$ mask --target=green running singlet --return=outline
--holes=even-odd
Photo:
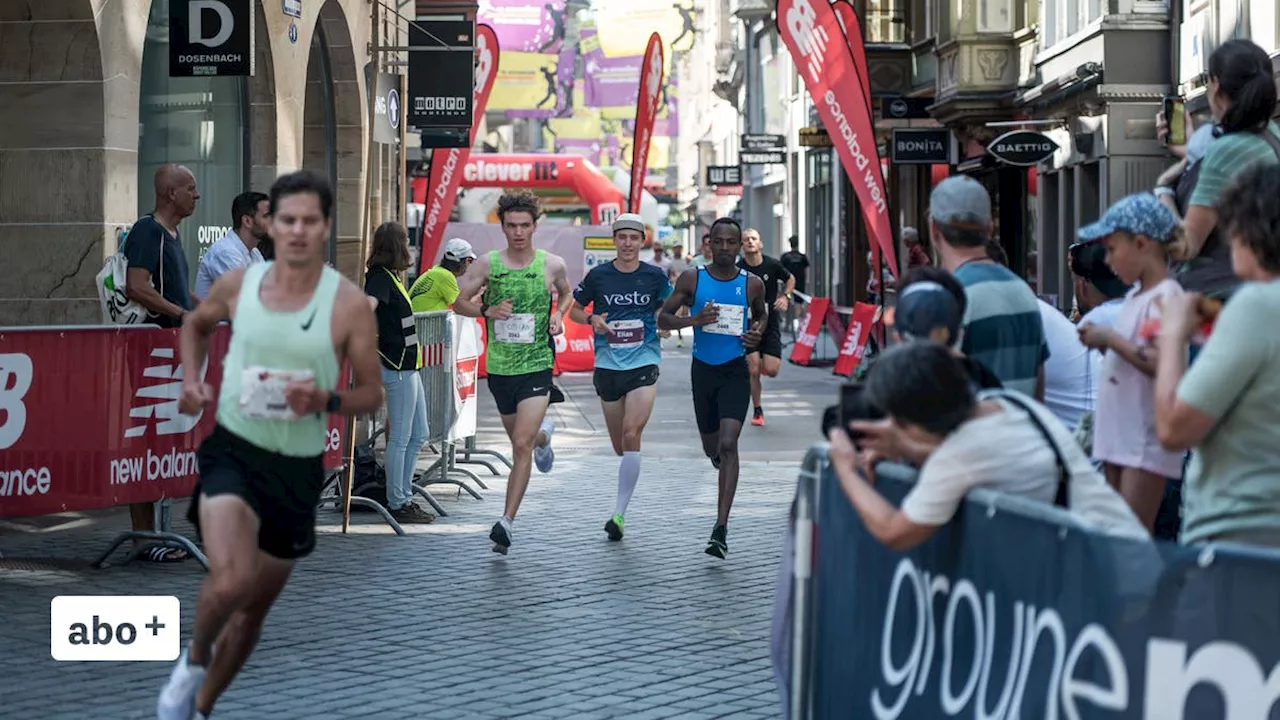
[[[342,276],[331,267],[324,267],[310,303],[296,312],[281,312],[267,309],[260,300],[261,283],[274,262],[253,264],[245,271],[233,321],[229,348],[223,364],[223,378],[216,411],[217,423],[240,438],[265,450],[290,457],[317,457],[323,454],[327,441],[328,415],[321,413],[297,417],[285,405],[284,388],[289,380],[310,376],[317,388],[331,391],[336,388],[340,369],[332,337],[332,315]]]
[[[551,307],[551,297],[546,287],[545,272],[545,250],[535,250],[533,261],[526,268],[510,269],[504,264],[499,251],[491,251],[489,255],[490,265],[487,290],[484,299],[486,305],[495,306],[508,299],[512,299],[512,315],[506,321],[486,318],[487,347],[486,370],[488,374],[506,376],[521,375],[550,370],[554,361],[549,326]]]

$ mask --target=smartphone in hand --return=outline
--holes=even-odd
[[[1186,121],[1185,100],[1177,96],[1164,96],[1162,103],[1162,110],[1169,129],[1166,144],[1172,146],[1186,145],[1188,139],[1188,130]]]

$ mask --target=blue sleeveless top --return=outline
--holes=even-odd
[[[720,307],[719,321],[704,327],[694,326],[693,358],[710,365],[722,365],[745,355],[742,335],[749,326],[750,314],[747,290],[748,273],[740,268],[736,277],[728,281],[717,280],[709,272],[706,266],[698,268],[696,287],[690,312],[695,315],[711,301]]]

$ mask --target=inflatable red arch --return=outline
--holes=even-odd
[[[495,187],[556,188],[571,190],[589,206],[592,224],[610,224],[626,204],[626,197],[595,165],[581,156],[564,154],[471,154],[463,169],[460,185],[464,187]],[[414,178],[412,195],[416,198],[425,197],[427,178]]]

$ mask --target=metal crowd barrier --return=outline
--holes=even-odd
[[[475,489],[451,475],[462,475],[470,478],[482,489],[489,489],[475,474],[455,466],[453,444],[449,439],[454,422],[456,359],[453,343],[453,312],[446,310],[415,313],[417,336],[424,349],[424,363],[420,372],[428,406],[428,444],[439,445],[439,457],[416,478],[415,490],[426,497],[442,516],[448,515],[429,494],[424,487],[434,484],[451,484],[478,500],[484,499]]]
[[[785,718],[875,717],[879,720],[990,717],[1161,720],[1276,717],[1280,696],[1280,552],[1225,543],[1191,546],[1108,535],[1085,525],[1075,515],[1051,505],[984,490],[971,491],[953,518],[922,545],[902,553],[887,549],[869,534],[830,469],[825,443],[811,447],[801,469],[778,580],[773,627],[773,663]],[[882,462],[875,487],[897,507],[915,480],[914,469]]]

